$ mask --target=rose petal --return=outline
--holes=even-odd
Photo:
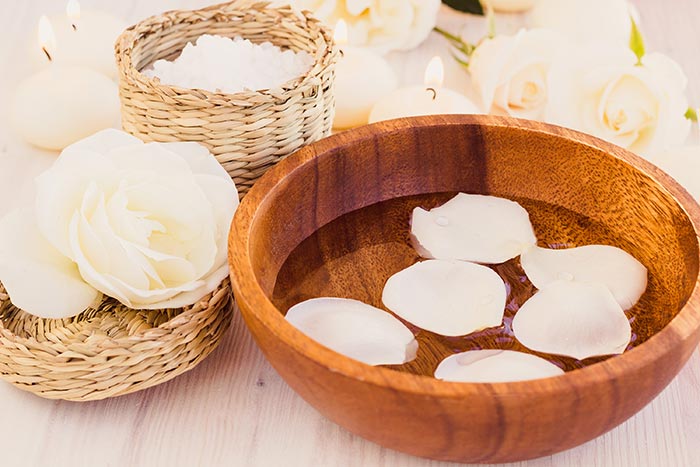
[[[564,374],[563,370],[545,359],[525,353],[507,350],[487,349],[469,351],[449,356],[440,363],[434,373],[435,377],[442,380],[456,382],[487,383],[514,382],[552,377]]]
[[[206,197],[211,203],[213,214],[217,224],[216,241],[218,248],[213,268],[217,268],[221,265],[227,262],[228,242],[229,232],[233,217],[239,205],[239,200],[237,190],[227,173],[226,179],[209,175],[196,175],[195,178],[200,187],[204,192]]]
[[[615,46],[628,44],[631,30],[630,12],[627,0],[588,0],[584,2],[577,0],[538,0],[529,15],[530,25],[534,27],[551,29],[557,31],[566,36],[574,43],[598,42]]]
[[[68,146],[63,150],[62,155],[74,152],[88,152],[102,154],[113,149],[121,148],[126,146],[143,145],[144,143],[139,139],[123,131],[110,128],[98,132],[88,137],[74,143]]]
[[[501,74],[507,63],[509,58],[516,46],[516,39],[512,37],[500,35],[493,38],[485,39],[474,51],[470,59],[469,68],[473,85],[478,92],[485,112],[491,112],[492,107],[497,87],[501,84]]]
[[[90,183],[99,183],[103,188],[110,189],[114,188],[104,181],[112,179],[116,168],[110,160],[99,154],[74,149],[63,151],[51,168],[44,172],[35,179],[36,193],[35,205],[37,222],[43,236],[57,249],[66,256],[73,259],[70,246],[68,228],[75,210],[81,205],[84,193]]]
[[[302,302],[289,309],[286,316],[287,321],[309,337],[331,349],[346,356],[370,365],[395,364],[402,364],[415,358],[418,345],[409,329],[387,312],[355,300],[339,298],[317,298]]]
[[[590,283],[567,281],[556,281],[537,292],[521,306],[514,317],[512,325],[515,336],[521,343],[530,349],[541,352],[574,357],[581,360],[589,357],[623,353],[631,340],[631,328],[629,322],[622,309],[608,289],[599,283]]]
[[[570,280],[582,282],[598,282],[608,288],[623,309],[632,308],[645,291],[647,284],[647,269],[631,255],[623,250],[616,247],[605,245],[589,245],[581,247],[564,249],[548,249],[535,246],[525,251],[520,258],[521,264],[526,274],[535,287],[541,289],[558,280]]]
[[[358,16],[370,7],[372,3],[372,0],[346,0],[345,2],[348,13],[353,16]]]
[[[462,336],[489,327],[500,325],[503,318],[507,291],[505,285],[499,275],[485,266],[461,261],[427,260],[413,265],[395,274],[388,279],[383,290],[382,299],[385,306],[402,318],[423,329],[446,336]]]
[[[191,290],[186,290],[178,293],[170,298],[153,303],[139,303],[137,309],[159,309],[180,308],[194,304],[210,293],[214,291],[225,278],[229,276],[229,270],[228,263],[224,265],[199,281],[197,283],[197,287]]]
[[[205,146],[194,142],[178,142],[176,143],[160,143],[161,147],[174,153],[181,158],[187,163],[194,174],[209,175],[216,176],[228,181],[233,185],[233,181],[230,176],[223,167],[210,152]]]
[[[124,175],[133,177],[143,175],[152,177],[155,174],[166,176],[178,175],[189,176],[192,172],[189,166],[183,158],[179,157],[160,143],[148,143],[139,145],[120,147],[102,153],[116,166],[118,170],[125,170]]]
[[[12,211],[0,220],[0,279],[8,292],[14,305],[32,314],[45,318],[61,318],[73,316],[85,310],[98,299],[99,293],[82,279],[75,264],[51,246],[41,234],[34,220],[34,213],[32,209],[24,208]]]
[[[413,212],[411,232],[421,249],[421,255],[438,259],[455,259],[490,264],[502,263],[517,256],[528,247],[536,243],[535,235],[526,210],[517,203],[506,199],[491,196],[460,194],[441,206],[428,211],[417,207]]]

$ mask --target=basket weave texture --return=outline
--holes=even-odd
[[[149,18],[127,29],[117,41],[115,49],[119,71],[122,124],[125,130],[145,141],[195,141],[207,146],[235,181],[241,198],[264,172],[281,159],[305,145],[330,135],[334,113],[333,81],[338,49],[333,44],[331,32],[307,12],[298,12],[289,7],[270,7],[268,3],[239,0],[194,11],[173,11]],[[282,48],[309,52],[316,60],[307,74],[276,89],[227,94],[160,84],[160,80],[149,78],[139,72],[159,59],[174,59],[186,45],[204,34],[246,38],[256,43],[268,41]]]
[[[226,278],[216,290],[195,304],[186,308],[163,310],[136,310],[128,308],[111,298],[104,299],[97,308],[87,310],[73,318],[59,319],[44,319],[28,314],[11,304],[4,288],[0,283],[0,377],[20,388],[45,398],[78,401],[87,401],[122,395],[150,387],[173,378],[194,367],[214,350],[230,325],[233,311],[230,284]]]

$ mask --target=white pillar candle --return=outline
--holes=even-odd
[[[65,14],[53,15],[49,19],[54,29],[57,48],[53,57],[53,64],[79,66],[89,68],[104,74],[113,79],[117,77],[117,69],[114,51],[114,45],[118,37],[127,26],[125,22],[102,11],[81,11],[79,3],[75,0],[70,0],[67,5]],[[30,50],[32,61],[37,69],[46,67],[46,60],[42,52],[33,46]]]
[[[49,67],[31,76],[19,84],[14,96],[11,112],[12,124],[17,133],[29,143],[45,149],[60,150],[72,143],[105,128],[119,126],[120,116],[118,89],[115,83],[105,75],[88,68],[50,63]],[[48,19],[42,16],[39,31],[42,54],[51,61],[55,54],[53,46],[55,42]]]
[[[369,115],[373,105],[381,98],[397,88],[397,78],[392,68],[382,57],[368,50],[357,47],[347,46],[347,25],[343,20],[339,20],[335,30],[335,42],[341,46],[342,55],[336,67],[336,74],[334,86],[336,109],[334,128],[341,129],[349,128],[367,124]]]
[[[425,84],[421,86],[412,86],[399,89],[386,96],[377,102],[371,111],[369,123],[403,117],[442,114],[470,114],[481,113],[477,107],[465,96],[452,90],[441,87],[444,79],[444,65],[440,57],[435,57],[430,61],[425,74]]]

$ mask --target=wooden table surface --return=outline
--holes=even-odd
[[[49,402],[0,382],[0,465],[109,466],[135,465],[158,466],[230,465],[235,466],[395,466],[408,467],[449,465],[397,453],[362,439],[323,418],[288,387],[264,359],[237,313],[232,328],[219,349],[193,371],[155,388],[119,398],[91,403]],[[577,448],[550,457],[514,464],[525,467],[567,466],[642,466],[665,467],[700,466],[700,358],[696,352],[680,374],[661,395],[633,418],[607,434]],[[65,3],[57,0],[3,0],[0,18],[0,103],[0,215],[24,194],[34,175],[45,168],[56,155],[35,150],[18,141],[7,128],[7,107],[17,80],[29,73],[25,54],[40,14],[61,12]],[[700,62],[696,53],[700,20],[700,0],[676,0],[672,2],[634,0],[641,14],[648,49],[667,53],[680,62],[689,78],[689,97],[694,106],[700,105]],[[434,34],[421,47],[409,53],[393,54],[390,60],[405,83],[420,83],[426,62],[436,53],[443,56],[448,66],[447,85],[455,89],[465,88],[466,74],[451,62],[444,41]],[[130,23],[167,9],[199,7],[211,2],[197,0],[144,1],[130,0],[82,0],[83,7],[104,9]],[[481,20],[442,10],[439,24],[454,31],[465,27],[468,34],[476,38],[486,29]],[[514,15],[498,17],[499,31],[514,31],[524,19]]]

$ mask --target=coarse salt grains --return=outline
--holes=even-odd
[[[172,61],[157,60],[152,67],[143,71],[146,76],[159,78],[162,83],[185,88],[198,89],[232,94],[244,91],[252,91],[276,88],[307,73],[314,63],[314,58],[305,51],[297,52],[290,50],[284,50],[268,42],[255,44],[248,40],[238,37],[231,39],[226,37],[210,35],[201,35],[194,44],[188,43],[179,57]]]

